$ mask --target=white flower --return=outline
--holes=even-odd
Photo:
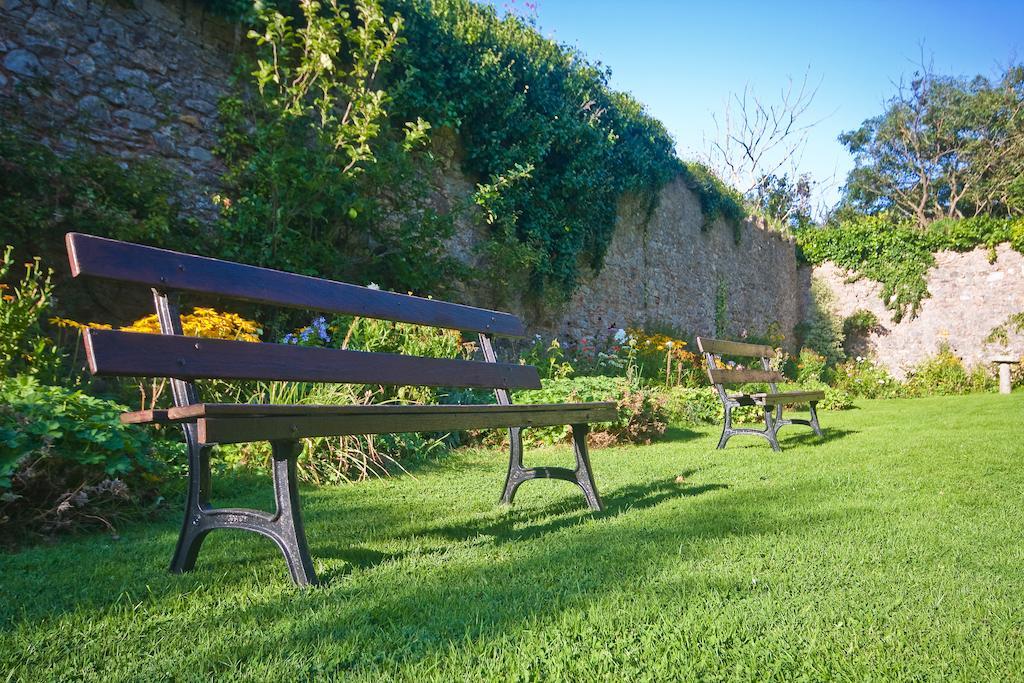
[[[375,290],[379,290],[381,289],[379,285],[373,282],[372,282],[366,285],[367,290],[368,289]]]
[[[667,341],[665,344],[666,348],[667,348],[671,349],[673,346],[674,345],[672,341]]]
[[[626,330],[618,327],[614,335],[614,340],[620,344],[626,341],[628,337]]]
[[[858,363],[863,362],[864,358],[862,356],[858,356],[857,355],[856,360]]]

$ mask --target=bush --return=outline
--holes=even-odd
[[[719,424],[723,419],[723,407],[714,387],[706,386],[698,388],[694,387],[679,386],[669,389],[666,393],[666,409],[670,423],[684,425]]]
[[[833,384],[836,388],[842,390],[855,397],[864,398],[896,398],[904,395],[903,386],[889,374],[885,368],[871,360],[861,357],[857,357],[835,368]]]
[[[167,169],[155,161],[126,161],[90,151],[84,148],[60,157],[43,144],[33,140],[31,135],[3,123],[0,130],[0,233],[13,242],[19,251],[31,248],[36,253],[48,254],[62,247],[64,234],[71,230],[124,240],[164,246],[180,245],[195,230],[178,216],[177,204],[172,200],[175,189],[181,186]]]
[[[0,512],[0,535],[8,538],[28,532],[48,533],[80,526],[111,525],[111,520],[130,506],[135,506],[155,496],[153,488],[163,467],[157,458],[154,442],[142,427],[121,424],[118,415],[128,409],[113,402],[62,387],[41,385],[32,377],[24,375],[0,380]],[[180,447],[170,446],[171,450],[181,453]]]
[[[19,373],[31,374],[52,382],[60,372],[61,356],[54,342],[42,331],[41,318],[53,306],[51,272],[42,269],[38,258],[26,264],[24,274],[20,282],[14,286],[4,283],[10,276],[13,263],[12,246],[6,246],[0,259],[0,375],[10,376]]]
[[[599,376],[570,379],[542,380],[542,389],[515,392],[514,402],[520,404],[532,404],[603,401],[615,401],[618,407],[618,417],[612,424],[593,424],[590,440],[596,446],[607,446],[622,443],[648,443],[663,434],[667,426],[668,416],[663,395],[653,390],[638,388],[625,379]],[[565,441],[570,438],[571,430],[568,425],[523,430],[524,441],[533,444],[551,444]]]
[[[947,345],[942,345],[936,355],[924,361],[912,370],[905,385],[907,395],[917,397],[937,395],[957,395],[991,390],[995,385],[995,379],[982,367],[978,367],[971,371],[967,370],[960,359],[950,349]]]

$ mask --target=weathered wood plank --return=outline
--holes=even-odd
[[[170,377],[181,380],[202,379],[239,379],[486,388],[540,388],[539,375],[533,366],[433,358],[276,344],[258,343],[169,335],[142,334],[109,330],[86,329],[83,336],[90,371],[97,375]]]
[[[439,432],[461,430],[582,424],[615,420],[617,412],[614,403],[598,404],[568,404],[560,406],[516,406],[517,410],[509,410],[509,406],[429,406],[446,410],[439,411],[394,412],[386,409],[393,406],[364,406],[371,409],[348,414],[321,414],[239,417],[204,417],[197,420],[199,439],[201,443],[238,443],[265,440],[290,439],[319,436],[414,432]]]
[[[274,404],[246,404],[202,403],[160,410],[147,410],[124,413],[121,417],[124,423],[171,422],[190,421],[206,417],[244,417],[314,415],[350,415],[373,414],[402,416],[407,415],[490,413],[501,412],[510,414],[521,413],[557,413],[567,411],[605,411],[609,419],[614,419],[616,415],[615,402],[589,402],[566,404],[527,404],[511,405],[489,404],[460,404],[450,405],[428,404],[405,405],[387,404],[352,405]]]
[[[770,346],[697,337],[698,347],[702,352],[723,355],[747,357],[772,357],[776,351]]]
[[[793,391],[791,392],[781,392],[773,394],[767,393],[759,393],[751,394],[750,398],[754,400],[757,405],[764,405],[768,406],[781,405],[790,405],[815,401],[819,401],[824,399],[824,391]]]
[[[721,369],[715,368],[708,371],[713,384],[741,384],[757,382],[781,382],[786,380],[781,372],[756,369]]]
[[[67,233],[66,242],[73,276],[86,275],[149,286],[159,289],[219,295],[228,298],[270,305],[353,315],[504,336],[523,337],[526,330],[521,320],[512,314],[379,290],[275,270],[182,253],[77,233]]]

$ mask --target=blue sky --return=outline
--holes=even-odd
[[[740,92],[747,83],[765,100],[775,100],[789,77],[799,79],[809,70],[813,81],[822,80],[807,121],[823,119],[811,132],[801,168],[820,180],[835,176],[835,188],[822,190],[822,199],[833,203],[853,159],[835,139],[840,132],[856,128],[864,120],[879,113],[901,76],[911,74],[923,51],[939,73],[961,75],[994,74],[1010,60],[1024,60],[1024,1],[969,1],[766,2],[673,2],[666,0],[537,0],[536,18],[543,34],[578,48],[590,58],[611,67],[613,88],[630,92],[674,134],[682,158],[694,158],[703,147],[704,135],[715,136],[714,113],[722,111],[730,92]],[[523,15],[525,0],[494,0],[499,9],[511,6]]]

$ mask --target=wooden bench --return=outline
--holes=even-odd
[[[493,336],[523,337],[525,325],[511,314],[438,301],[69,232],[66,241],[73,276],[92,276],[151,288],[162,335],[94,329],[85,330],[84,341],[89,368],[96,375],[170,377],[174,408],[127,413],[121,417],[125,423],[180,423],[189,453],[189,481],[184,522],[170,568],[176,573],[192,570],[204,538],[215,528],[247,529],[271,538],[284,555],[294,581],[301,586],[317,582],[304,531],[294,466],[304,437],[500,428],[509,428],[511,444],[509,466],[501,501],[510,505],[520,484],[535,478],[562,479],[578,485],[592,510],[603,508],[591,470],[586,441],[589,423],[616,419],[615,403],[510,405],[509,389],[541,387],[535,367],[497,362],[492,343]],[[484,358],[483,362],[212,339],[183,336],[178,301],[183,291],[269,305],[389,320],[477,333]],[[494,390],[497,405],[271,405],[202,403],[194,379],[258,380],[486,388]],[[277,509],[273,514],[247,509],[218,509],[210,506],[210,453],[217,444],[268,441],[272,444],[272,474]],[[521,431],[524,427],[571,425],[576,462],[575,469],[551,467],[526,468],[523,464]]]
[[[810,426],[818,436],[822,436],[816,410],[817,402],[824,398],[823,390],[779,392],[775,383],[786,381],[780,372],[771,369],[770,362],[776,351],[770,346],[697,337],[697,345],[705,360],[710,381],[715,387],[724,408],[724,426],[717,448],[722,450],[731,436],[742,434],[757,435],[766,438],[775,451],[781,451],[776,434],[782,426],[796,424]],[[766,428],[762,430],[743,428],[733,428],[732,423],[732,410],[740,406],[758,406],[763,408]],[[761,369],[739,369],[723,368],[720,359],[724,356],[759,358]],[[725,385],[740,385],[749,383],[768,383],[770,391],[763,393],[750,393],[728,394]],[[809,403],[810,419],[783,419],[783,406]]]

